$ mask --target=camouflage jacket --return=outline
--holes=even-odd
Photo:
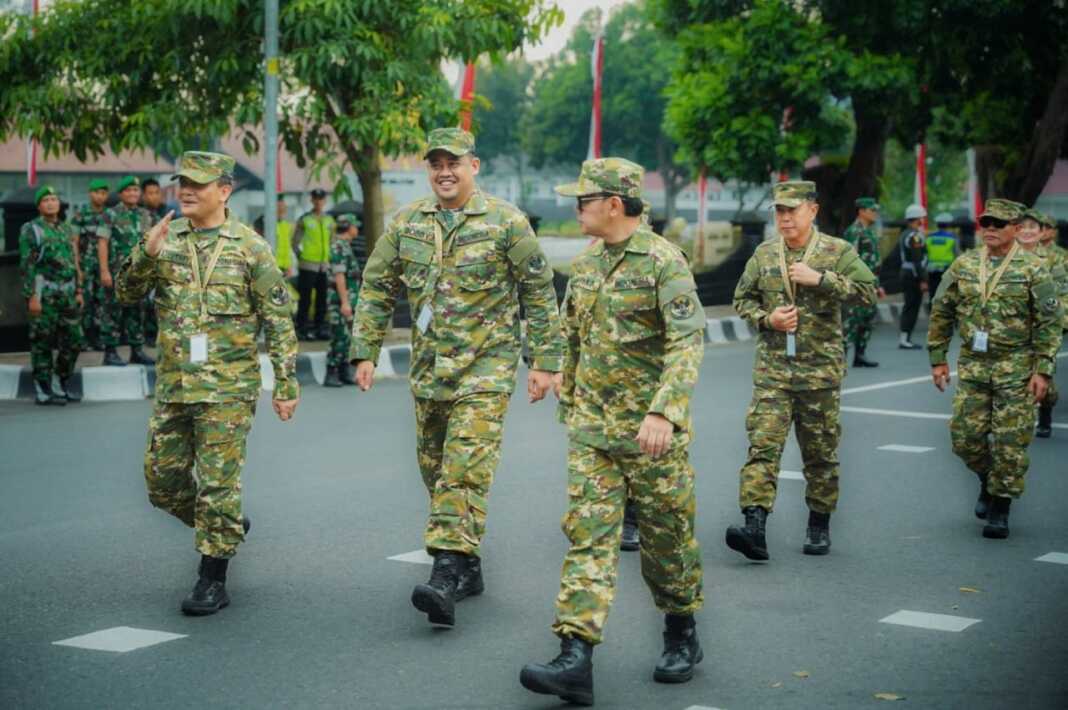
[[[807,265],[822,273],[820,284],[814,287],[795,286],[798,310],[798,323],[796,335],[796,357],[787,357],[787,333],[770,328],[766,319],[776,307],[789,305],[779,261],[780,236],[759,245],[748,262],[735,290],[733,304],[736,311],[759,334],[754,365],[754,385],[797,391],[838,387],[845,374],[841,310],[843,303],[871,307],[876,301],[875,277],[851,245],[842,240],[822,234],[813,226],[811,239],[819,239]],[[805,249],[786,249],[787,266],[801,260]]]
[[[51,225],[39,216],[22,226],[19,238],[19,252],[22,283],[21,294],[26,301],[35,294],[40,294],[47,290],[65,290],[73,294],[75,289],[80,286],[76,252],[77,235],[68,223],[60,222]]]
[[[106,208],[98,212],[93,210],[91,204],[84,204],[75,209],[70,219],[71,224],[79,236],[79,246],[82,263],[83,271],[87,270],[87,265],[97,265],[97,243],[99,238],[108,238],[110,234],[110,225]]]
[[[573,440],[601,449],[622,453],[639,453],[636,437],[645,414],[658,413],[676,425],[672,446],[685,446],[691,439],[690,401],[704,353],[705,312],[697,296],[694,280],[682,251],[643,225],[623,244],[607,246],[600,239],[573,261],[563,312],[567,345],[559,410]]]
[[[1027,379],[1035,372],[1052,376],[1055,370],[1055,357],[1061,343],[1062,308],[1049,270],[1039,256],[1022,250],[1018,251],[985,305],[981,304],[980,258],[985,258],[986,250],[981,248],[970,250],[954,261],[945,274],[932,304],[927,340],[931,366],[947,363],[947,352],[954,329],[959,331],[962,343],[958,366],[960,379],[984,383],[1007,384]],[[973,348],[975,335],[979,330],[987,333],[987,352],[975,352]],[[992,279],[996,264],[990,264],[987,276]]]
[[[361,269],[356,255],[353,249],[353,242],[334,237],[331,244],[330,253],[331,274],[344,274],[345,283],[350,295],[354,297],[360,288]],[[331,275],[330,288],[334,289],[334,279]]]
[[[297,341],[289,310],[289,293],[266,240],[228,214],[228,220],[216,234],[208,234],[196,240],[196,251],[202,273],[206,271],[219,239],[223,241],[218,260],[203,294],[195,287],[190,244],[195,238],[187,218],[173,220],[163,249],[155,259],[145,252],[143,240],[122,265],[116,279],[116,291],[122,303],[135,304],[154,288],[159,327],[156,401],[174,403],[221,402],[258,399],[262,385],[256,339],[262,326],[265,332],[266,348],[274,370],[274,399],[293,400],[300,394],[296,374]],[[202,362],[191,362],[191,338],[199,333],[207,336],[207,360]]]
[[[881,264],[881,257],[878,237],[874,225],[866,227],[857,219],[846,230],[842,238],[855,249],[863,262],[876,277],[876,287],[880,286],[878,280]]]
[[[519,306],[525,308],[529,352],[533,369],[556,372],[561,369],[564,348],[551,269],[524,214],[508,203],[476,192],[467,202],[452,232],[443,227],[444,265],[437,265],[434,220],[443,220],[433,196],[403,207],[377,242],[365,268],[354,320],[350,360],[377,360],[385,331],[390,324],[395,300],[401,287],[406,288],[414,325],[425,306],[431,308],[432,318],[425,332],[412,325],[413,360],[410,371],[411,390],[416,397],[447,401],[478,391],[512,392],[521,349]]]
[[[153,224],[152,218],[147,210],[141,207],[129,208],[121,203],[107,211],[106,216],[111,228],[107,237],[109,243],[108,252],[109,269],[114,273],[120,263],[130,255],[134,247]]]

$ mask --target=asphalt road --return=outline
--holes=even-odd
[[[558,525],[565,506],[565,436],[549,402],[531,406],[517,396],[508,415],[503,458],[492,493],[484,557],[487,592],[460,605],[455,630],[434,631],[409,604],[410,589],[429,575],[429,566],[387,558],[420,549],[427,499],[415,466],[413,413],[405,381],[380,381],[371,393],[307,388],[296,421],[282,425],[262,400],[244,478],[246,509],[255,526],[230,569],[231,606],[212,618],[183,618],[177,607],[194,582],[197,559],[190,532],[146,502],[141,462],[151,402],[84,404],[59,410],[20,402],[0,403],[0,708],[125,707],[556,708],[557,699],[528,693],[517,682],[525,662],[552,658],[559,647],[549,630],[565,541]],[[697,437],[691,451],[698,478],[698,532],[704,558],[706,605],[697,618],[706,656],[693,682],[678,686],[657,685],[650,677],[660,650],[660,619],[640,578],[637,553],[626,553],[604,643],[593,654],[598,708],[864,708],[884,705],[875,693],[896,693],[909,708],[1068,708],[1068,564],[1035,561],[1050,552],[1068,553],[1068,426],[1033,444],[1027,495],[1013,507],[1008,541],[985,541],[971,512],[977,485],[950,450],[947,421],[952,395],[937,393],[929,382],[899,383],[928,373],[925,353],[896,350],[893,329],[883,326],[869,352],[884,365],[874,371],[850,371],[843,398],[842,499],[832,523],[833,550],[825,559],[801,555],[806,516],[802,481],[784,480],[769,528],[770,564],[752,565],[723,545],[724,527],[737,520],[737,474],[745,455],[744,412],[751,392],[751,344],[708,348],[694,406]],[[182,635],[129,652],[91,650],[54,643],[119,626]],[[880,621],[901,610],[961,617],[962,632],[900,626]],[[800,455],[791,437],[782,468],[800,471]],[[880,450],[887,444],[931,448],[922,452]],[[1062,406],[1054,420],[1068,425],[1068,406]],[[852,392],[882,382],[893,386]],[[896,415],[847,409],[890,410]]]

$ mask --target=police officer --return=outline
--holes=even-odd
[[[330,334],[326,324],[328,273],[330,269],[330,245],[335,226],[333,218],[324,212],[326,201],[326,191],[314,188],[311,192],[312,210],[304,214],[298,219],[292,238],[292,246],[298,257],[298,308],[296,322],[298,336],[306,340],[330,340]],[[315,295],[315,312],[312,326],[308,326],[308,316],[313,290]]]
[[[937,230],[926,237],[926,248],[928,283],[928,293],[932,302],[940,284],[943,274],[960,254],[959,241],[956,234],[949,230],[954,219],[950,213],[939,213],[935,218]]]
[[[518,310],[521,305],[527,317],[527,341],[530,358],[527,388],[531,403],[544,397],[561,365],[564,350],[551,269],[524,214],[511,205],[482,193],[474,183],[480,167],[473,135],[456,127],[432,130],[424,155],[433,196],[403,207],[376,243],[367,264],[355,312],[350,360],[357,365],[357,383],[364,392],[372,386],[375,366],[398,292],[405,287],[413,317],[410,383],[415,400],[417,454],[423,480],[430,497],[430,513],[424,536],[426,551],[435,558],[430,581],[413,589],[412,602],[434,625],[453,626],[455,601],[483,592],[480,545],[484,534],[488,492],[500,454],[502,427],[521,349]]]
[[[878,279],[881,263],[881,256],[878,237],[874,228],[880,208],[876,200],[871,197],[861,197],[856,200],[857,218],[847,229],[843,236],[844,240],[854,247],[863,261],[876,277],[876,286],[879,297],[883,297],[886,293],[878,285]],[[866,348],[871,338],[876,311],[876,306],[847,306],[845,315],[846,349],[851,343],[854,348],[853,367],[878,368],[878,363],[866,358]]]
[[[695,515],[694,474],[687,455],[692,434],[690,401],[703,355],[704,314],[685,255],[668,241],[654,234],[641,218],[642,167],[620,158],[586,160],[576,183],[556,187],[557,194],[576,198],[581,231],[597,240],[573,261],[564,312],[567,351],[559,396],[561,417],[568,427],[568,508],[561,525],[571,544],[563,564],[553,632],[561,639],[561,653],[548,664],[528,664],[521,671],[520,682],[530,690],[581,704],[593,704],[592,649],[599,642],[614,595],[625,501],[629,498],[639,507],[642,575],[665,619],[664,649],[653,675],[658,682],[688,682],[703,656],[693,615],[703,604],[701,554],[693,532]]]
[[[347,355],[351,344],[351,333],[353,314],[359,291],[362,268],[353,249],[353,241],[358,233],[357,221],[354,215],[346,213],[336,217],[336,235],[331,245],[331,281],[328,299],[328,318],[332,336],[327,358],[327,371],[323,386],[340,387],[344,384],[356,384],[350,372]]]
[[[195,529],[195,545],[201,556],[197,583],[180,608],[188,615],[211,615],[230,603],[225,584],[229,563],[250,527],[241,505],[241,477],[246,445],[262,385],[256,342],[262,327],[274,374],[273,408],[283,422],[293,417],[299,398],[296,370],[297,342],[288,310],[289,293],[267,243],[232,215],[225,205],[233,190],[234,159],[221,153],[183,152],[176,175],[183,218],[172,221],[173,212],[164,217],[136,246],[117,274],[116,291],[124,304],[137,303],[154,287],[160,327],[160,358],[144,466],[150,502]]]
[[[964,253],[946,272],[933,304],[927,340],[934,385],[943,392],[949,381],[948,348],[955,328],[960,334],[962,343],[958,364],[959,378],[950,425],[953,450],[979,479],[980,489],[974,513],[986,522],[982,533],[985,538],[1003,539],[1009,536],[1008,518],[1012,499],[1021,497],[1029,464],[1027,449],[1033,434],[1034,406],[1044,398],[1056,366],[1056,354],[1061,342],[1062,309],[1049,270],[1038,256],[1021,249],[1015,238],[1025,211],[1022,204],[1002,199],[989,199],[979,222],[983,247]]]
[[[829,519],[837,505],[839,468],[837,452],[840,434],[840,387],[844,372],[841,312],[844,303],[872,306],[876,298],[875,277],[848,242],[820,233],[814,222],[818,209],[815,184],[808,181],[786,181],[773,186],[774,214],[777,237],[759,245],[748,262],[734,293],[734,309],[759,334],[753,374],[754,389],[746,420],[749,443],[748,458],[740,473],[740,502],[746,525],[727,528],[726,545],[753,560],[768,560],[765,526],[775,500],[781,455],[792,423],[794,427],[804,463],[809,516],[803,553],[816,556],[830,552]]]
[[[82,337],[80,324],[83,302],[82,279],[78,255],[78,235],[70,225],[59,221],[61,202],[53,187],[45,185],[36,190],[35,199],[39,216],[22,226],[19,238],[19,250],[22,285],[21,293],[27,303],[32,373],[35,390],[35,402],[40,405],[63,405],[81,400],[80,395],[71,391],[70,382],[79,353]]]
[[[287,280],[296,277],[296,270],[292,263],[294,254],[292,245],[293,229],[293,224],[287,220],[288,207],[283,196],[279,194],[276,205],[276,240],[275,249],[276,263]]]
[[[107,181],[100,179],[92,179],[89,185],[89,202],[75,209],[69,221],[79,235],[79,259],[83,280],[83,289],[82,330],[86,346],[95,350],[103,349],[100,339],[100,312],[98,282],[98,264],[97,243],[99,238],[106,237],[109,233],[106,205],[109,194],[109,187]]]
[[[909,350],[921,349],[920,345],[912,343],[911,335],[916,323],[923,298],[923,294],[927,289],[927,262],[925,240],[923,229],[923,220],[927,214],[925,209],[920,205],[912,204],[907,207],[905,214],[906,226],[899,238],[898,247],[901,262],[900,277],[904,302],[900,319],[900,329],[899,348]]]

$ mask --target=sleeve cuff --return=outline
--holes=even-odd
[[[1036,364],[1036,373],[1051,377],[1055,374],[1056,369],[1056,365],[1055,361],[1041,357]]]
[[[354,341],[350,348],[348,358],[350,363],[354,363],[358,361],[370,360],[377,365],[380,352],[380,347],[372,347],[364,343],[358,343]]]
[[[563,361],[564,359],[562,355],[537,355],[532,358],[530,365],[531,369],[555,373],[563,371]]]
[[[276,381],[272,397],[276,400],[285,401],[297,399],[300,393],[299,384],[294,376],[282,381]]]
[[[947,363],[947,351],[943,348],[929,349],[929,359],[931,366],[943,365]]]

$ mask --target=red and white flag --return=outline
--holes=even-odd
[[[603,34],[599,34],[595,37],[591,59],[591,65],[593,80],[593,92],[588,152],[587,159],[596,159],[602,156],[601,149],[602,141],[601,126],[602,86],[604,51],[604,39]]]
[[[927,209],[927,202],[926,147],[924,142],[916,145],[916,161],[913,202],[923,207],[926,212]],[[923,228],[926,229],[927,225],[927,218],[923,217]]]
[[[968,195],[969,217],[973,222],[977,221],[983,210],[983,204],[982,197],[978,182],[978,178],[976,166],[976,154],[974,148],[969,148],[966,153],[969,173],[968,184]]]
[[[475,86],[475,63],[469,62],[462,67],[455,89],[455,96],[457,100],[463,103],[460,125],[464,130],[471,131],[472,119],[471,103],[473,99]]]

